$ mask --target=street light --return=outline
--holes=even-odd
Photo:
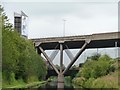
[[[67,20],[63,19],[63,36],[65,36],[65,25],[66,21]]]

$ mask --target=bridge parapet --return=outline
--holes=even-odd
[[[99,40],[112,39],[116,39],[120,38],[119,35],[120,37],[120,32],[112,32],[110,33],[104,33],[92,34],[92,40]]]

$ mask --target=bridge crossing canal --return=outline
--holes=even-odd
[[[59,88],[63,87],[64,89],[64,76],[72,66],[79,57],[84,51],[85,49],[94,48],[107,48],[116,47],[120,47],[120,32],[110,32],[106,33],[100,33],[88,35],[72,36],[58,37],[44,38],[40,38],[32,39],[33,42],[36,49],[37,53],[41,55],[41,53],[43,54],[46,59],[55,71],[57,73],[58,77],[58,88]],[[71,61],[68,66],[64,69],[63,68],[63,53],[64,49],[66,53],[67,54]],[[57,69],[53,63],[53,61],[58,52],[55,51],[58,50],[60,51],[60,70]],[[53,57],[51,58],[47,55],[46,50],[56,50],[52,52],[56,52],[57,53],[53,53]],[[73,56],[69,49],[79,49],[79,51],[75,56],[74,58]]]

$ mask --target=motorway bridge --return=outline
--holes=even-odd
[[[41,52],[43,54],[46,59],[55,71],[57,73],[58,77],[58,88],[64,87],[64,76],[75,62],[84,51],[85,49],[94,48],[105,48],[116,47],[120,47],[120,32],[109,32],[107,33],[100,33],[88,35],[71,36],[59,37],[44,38],[40,38],[32,39],[32,40],[34,43],[36,49],[39,55],[40,54],[41,56]],[[64,71],[63,68],[63,50],[65,50],[66,54],[67,54],[71,61],[67,67],[66,67]],[[58,52],[59,50],[60,52],[60,71],[56,68],[52,61],[53,61]],[[75,56],[74,58],[73,56],[69,49],[79,49],[79,51]],[[53,57],[49,57],[45,51],[45,50],[56,50],[54,51],[53,51],[52,56]]]

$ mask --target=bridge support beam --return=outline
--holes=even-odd
[[[60,44],[60,73],[62,73],[63,67],[63,46],[61,42]]]
[[[70,60],[73,60],[74,58],[73,54],[72,54],[67,45],[65,45],[67,49],[65,51]]]
[[[50,59],[43,49],[41,48],[43,47],[39,47],[39,48],[44,56],[53,68],[56,72],[58,75],[59,73],[59,71],[58,70],[52,62],[52,60],[50,60]]]
[[[51,61],[53,62],[54,59],[57,55],[59,51],[60,50],[54,50],[50,56]]]
[[[50,58],[53,62],[54,59],[57,55],[59,51],[59,50],[56,49],[58,46],[58,44],[55,48],[55,50],[54,50],[50,56]]]
[[[64,88],[64,76],[62,72],[63,72],[63,43],[60,43],[60,73],[58,75],[58,83],[57,87],[60,88]]]
[[[79,57],[85,49],[88,44],[89,44],[91,40],[86,40],[84,44],[80,50],[70,63],[67,67],[63,72],[64,75],[71,67]]]

